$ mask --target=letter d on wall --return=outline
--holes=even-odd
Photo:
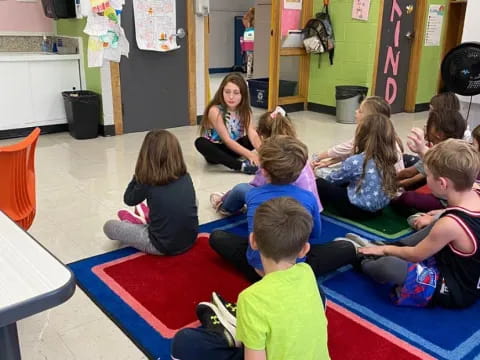
[[[397,83],[395,79],[391,77],[388,77],[386,84],[385,93],[385,99],[390,105],[395,102],[397,95]]]

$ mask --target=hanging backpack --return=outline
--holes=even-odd
[[[333,65],[334,49],[335,46],[334,41],[334,35],[328,10],[328,1],[325,1],[323,11],[316,14],[315,18],[309,19],[303,30],[304,38],[303,42],[307,53],[320,54],[325,52],[329,53],[330,64]]]

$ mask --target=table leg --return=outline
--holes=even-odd
[[[13,323],[1,328],[0,329],[0,360],[19,360],[21,359],[17,328],[16,323]]]

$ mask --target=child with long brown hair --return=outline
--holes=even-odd
[[[383,115],[378,114],[365,116],[356,131],[354,143],[354,154],[346,159],[339,170],[333,172],[324,179],[317,178],[317,187],[319,195],[323,202],[336,210],[341,216],[358,219],[370,218],[377,215],[386,206],[395,195],[397,190],[395,165],[398,160],[397,147],[397,137],[391,120]]]
[[[451,138],[462,139],[466,128],[466,123],[462,116],[458,111],[452,110],[445,110],[441,111],[433,110],[430,111],[426,126],[425,133],[420,129],[416,128],[412,129],[409,147],[412,141],[422,143],[424,148],[427,149],[425,143],[435,145]],[[391,203],[397,207],[407,209],[415,209],[422,212],[429,212],[433,210],[442,209],[445,207],[446,203],[432,194],[424,194],[412,190],[405,191]],[[414,167],[420,177],[425,178],[423,166],[423,160],[419,160]],[[405,182],[399,181],[399,187],[406,187]],[[419,152],[420,157],[424,156]],[[397,178],[402,174],[397,174]],[[419,216],[417,214],[414,218]],[[418,226],[413,227],[418,228]]]
[[[418,156],[408,155],[408,161],[405,161],[405,167],[402,171],[398,172],[397,177],[399,182],[399,186],[407,190],[413,190],[424,185],[427,180],[423,171],[423,163]],[[429,108],[430,108],[429,117],[431,112],[442,113],[446,111],[450,113],[455,112],[459,113],[460,109],[460,103],[457,96],[452,92],[443,92],[432,97],[430,101]],[[463,134],[463,138],[468,141],[471,141],[471,133],[467,125]],[[457,122],[452,119],[451,124],[455,125]],[[454,138],[458,138],[457,134]],[[428,126],[428,119],[427,121],[427,128]]]
[[[312,166],[315,169],[322,169],[338,163],[344,160],[354,154],[354,139],[350,140],[334,146],[327,150],[319,154],[315,154]],[[380,114],[390,118],[391,114],[390,106],[383,98],[376,96],[371,96],[364,99],[355,113],[355,119],[358,127],[361,124],[362,120],[365,116],[376,114]],[[402,156],[403,150],[403,146],[400,138],[396,135],[398,158],[395,166],[398,172],[404,168]],[[318,171],[316,176],[320,176],[326,172],[323,171]]]
[[[213,208],[220,214],[224,216],[230,215],[239,211],[244,207],[246,194],[250,189],[264,185],[268,183],[267,179],[260,168],[254,178],[250,183],[242,183],[235,186],[228,193],[216,192],[211,194],[210,199]],[[272,112],[266,112],[261,116],[257,127],[257,131],[261,139],[265,140],[275,136],[282,135],[288,136],[296,138],[296,132],[292,122],[284,112],[282,108],[278,107]],[[303,170],[293,184],[308,191],[312,192],[316,199],[321,212],[323,209],[318,194],[315,182],[313,171],[309,164],[306,164]]]
[[[115,240],[144,252],[156,255],[175,255],[186,251],[194,244],[198,231],[198,219],[195,192],[191,178],[187,170],[180,145],[176,137],[166,130],[152,130],[146,135],[139,153],[134,176],[127,188],[124,195],[124,202],[129,206],[135,206],[147,201],[149,211],[147,220],[126,210],[119,211],[120,220],[108,220],[104,226],[104,232],[108,238]]]
[[[212,164],[223,164],[231,169],[249,174],[254,174],[258,168],[258,155],[252,150],[260,148],[261,143],[252,121],[252,113],[249,103],[249,96],[246,82],[240,74],[232,73],[225,77],[215,95],[206,108],[201,123],[201,136],[195,140],[195,147],[205,157],[206,161]],[[240,156],[247,160],[240,161]]]

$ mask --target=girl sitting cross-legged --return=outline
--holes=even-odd
[[[108,220],[104,226],[104,232],[109,239],[119,241],[123,244],[134,247],[143,252],[156,255],[174,255],[187,251],[194,243],[197,237],[198,229],[198,218],[195,192],[191,178],[187,171],[179,142],[173,134],[165,130],[153,130],[146,135],[139,153],[134,176],[124,193],[124,202],[130,206],[136,206],[137,215],[127,210],[119,210],[118,215],[120,220]],[[148,205],[142,204],[145,199]]]
[[[373,217],[379,214],[395,195],[397,191],[395,166],[399,156],[396,149],[397,139],[391,119],[383,115],[377,114],[364,117],[357,128],[354,141],[354,154],[346,159],[339,170],[333,172],[324,179],[318,178],[316,182],[319,196],[325,206],[332,206],[341,216],[355,219],[364,219]]]
[[[195,140],[195,147],[204,157],[208,163],[224,165],[231,169],[253,175],[258,169],[258,155],[254,150],[260,148],[261,142],[252,122],[252,111],[249,104],[249,96],[246,82],[240,74],[232,73],[225,77],[215,95],[206,108],[201,123],[201,136]]]

